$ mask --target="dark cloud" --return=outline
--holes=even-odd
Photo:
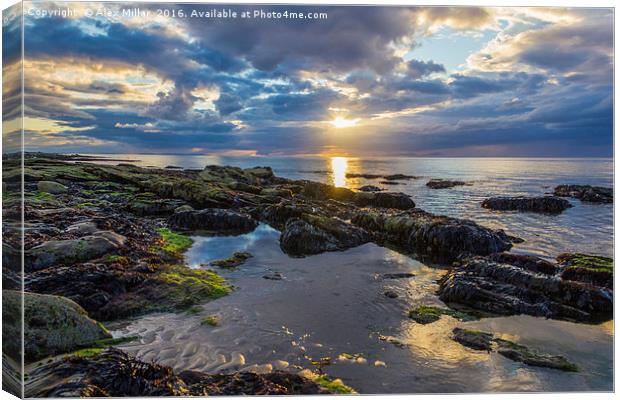
[[[407,62],[407,71],[409,76],[413,78],[418,79],[424,77],[433,73],[446,72],[444,66],[436,63],[431,60],[427,61],[426,62],[414,59]]]

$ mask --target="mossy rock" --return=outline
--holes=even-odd
[[[62,194],[67,192],[68,188],[65,186],[57,182],[51,181],[40,181],[37,183],[37,187],[39,191],[52,194]]]
[[[606,287],[612,289],[613,287],[613,273],[614,267],[612,258],[605,257],[601,256],[578,253],[565,253],[558,256],[557,260],[563,268],[561,275],[563,279],[584,282]]]
[[[231,257],[224,259],[217,260],[210,262],[210,265],[222,268],[235,268],[241,265],[246,262],[250,258],[254,256],[248,252],[235,252]]]
[[[470,321],[478,319],[477,317],[469,314],[449,309],[441,308],[433,306],[419,306],[409,312],[409,317],[419,324],[426,324],[438,321],[442,315],[447,315],[452,317],[461,321]]]
[[[64,297],[31,293],[25,292],[23,296],[24,312],[24,338],[25,358],[30,361],[40,359],[45,357],[69,352],[95,344],[99,340],[111,338],[110,333],[98,322],[88,317],[86,311],[76,303]],[[3,312],[15,315],[20,312],[21,296],[19,291],[3,290]]]

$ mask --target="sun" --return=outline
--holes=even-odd
[[[339,116],[334,119],[334,120],[330,121],[330,123],[333,127],[338,128],[347,128],[356,126],[360,120],[359,118],[353,119],[347,119],[340,116]]]

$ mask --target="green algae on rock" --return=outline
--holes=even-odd
[[[252,253],[246,252],[235,252],[232,256],[225,259],[215,260],[208,263],[212,266],[215,266],[221,268],[235,268],[245,263],[248,259],[253,257]]]
[[[426,324],[438,321],[442,315],[450,316],[461,321],[472,321],[478,318],[469,314],[449,309],[432,306],[419,306],[409,312],[409,318],[413,319],[416,322],[422,324]]]
[[[613,288],[613,274],[614,270],[613,259],[607,257],[577,253],[565,253],[559,255],[556,259],[563,269],[561,275],[563,279],[578,281],[595,284],[609,288]]]
[[[161,237],[161,243],[153,246],[153,250],[157,251],[162,250],[170,254],[179,256],[188,249],[190,248],[194,241],[189,237],[185,235],[178,233],[174,232],[167,228],[161,228],[157,230],[157,231]]]

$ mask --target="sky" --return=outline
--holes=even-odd
[[[608,157],[613,155],[613,9],[435,7],[379,7],[168,5],[168,9],[183,10],[186,18],[173,18],[156,15],[162,4],[128,3],[40,3],[25,4],[24,49],[24,138],[26,150],[91,153],[213,154],[230,155],[423,156]],[[19,142],[19,79],[20,61],[18,24],[4,21],[3,50],[5,149]],[[206,18],[190,17],[192,10],[205,11],[222,8],[243,11],[327,13],[327,19]],[[105,8],[113,12],[136,6],[149,11],[149,17],[87,16],[87,12]],[[67,18],[39,14],[68,7],[77,11]]]

